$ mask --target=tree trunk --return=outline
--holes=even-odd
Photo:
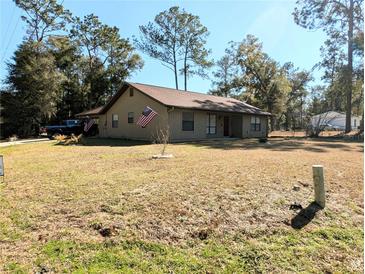
[[[184,71],[184,90],[187,91],[187,65],[185,61],[184,68],[185,66]]]
[[[174,70],[175,80],[175,84],[177,91],[178,89],[178,82],[177,67],[175,62],[174,66]]]
[[[187,47],[185,51],[184,62],[184,90],[187,91],[187,75],[188,71],[187,56]]]
[[[288,110],[284,115],[285,117],[285,125],[284,123],[285,127],[285,130],[288,131],[290,127],[290,123],[289,118],[290,115]]]
[[[353,61],[353,47],[352,49],[353,43],[353,0],[350,0],[349,15],[348,37],[348,57],[347,78],[347,94],[346,99],[347,97],[346,112],[346,124],[345,131],[346,133],[351,131],[351,123],[352,101],[352,83]]]
[[[173,65],[174,69],[175,83],[176,88],[178,91],[178,81],[177,66],[176,56],[175,47],[173,50],[173,63],[174,61]]]
[[[276,118],[273,114],[272,112],[272,108],[270,104],[268,107],[268,112],[272,114],[272,116],[270,116],[270,129],[271,131],[275,130],[275,126]]]
[[[275,120],[276,120],[274,115],[273,114],[270,118],[270,130],[273,131],[275,130]]]
[[[300,109],[300,128],[303,129],[303,104],[304,102],[303,97],[301,94]]]

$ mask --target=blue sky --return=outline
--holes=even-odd
[[[295,5],[295,1],[268,0],[264,1],[202,1],[141,1],[103,0],[64,0],[63,5],[75,15],[82,17],[87,14],[93,13],[99,17],[102,22],[119,28],[122,37],[132,39],[132,35],[139,36],[138,26],[153,20],[154,16],[160,12],[174,5],[178,5],[189,12],[200,16],[201,21],[211,32],[206,46],[212,50],[212,58],[217,61],[224,53],[229,41],[240,41],[248,34],[252,34],[258,37],[263,44],[264,51],[281,63],[290,61],[300,68],[310,70],[314,64],[320,60],[320,54],[319,49],[326,38],[322,31],[308,31],[296,25],[291,14]],[[25,24],[20,18],[22,12],[11,0],[0,0],[0,32],[1,38],[0,45],[1,49],[0,54],[1,65],[0,70],[0,79],[4,80],[6,73],[6,67],[5,62],[9,61],[14,51],[21,42],[25,34]],[[172,72],[160,64],[160,62],[141,53],[145,63],[144,67],[141,71],[137,72],[127,80],[170,87],[174,87],[174,78]],[[198,77],[189,79],[188,90],[207,92],[211,87],[211,80],[205,80]],[[320,82],[321,71],[314,73],[316,83]],[[179,77],[179,86],[183,87],[183,78]]]

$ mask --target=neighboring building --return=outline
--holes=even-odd
[[[88,117],[96,119],[98,124],[100,137],[123,138],[141,140],[151,140],[158,129],[169,128],[171,141],[178,141],[199,140],[211,138],[234,137],[242,138],[249,137],[255,137],[259,138],[268,136],[268,118],[271,114],[236,99],[216,96],[149,85],[136,83],[125,83],[121,89],[111,99],[105,106],[77,114],[79,118]],[[159,114],[144,128],[140,127],[136,123],[139,117],[147,105]]]
[[[337,130],[345,130],[346,120],[346,116],[345,114],[334,111],[329,111],[324,113],[323,113],[313,116],[311,120],[311,123],[313,127],[324,127]],[[360,126],[362,117],[358,116],[352,116],[351,119],[351,124],[352,130],[357,130]]]

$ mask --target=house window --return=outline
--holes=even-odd
[[[182,130],[185,131],[194,131],[194,113],[192,112],[183,112],[182,115]]]
[[[261,131],[261,121],[259,117],[253,116],[251,118],[251,131]]]
[[[119,119],[118,114],[112,114],[112,128],[118,128],[118,121]]]
[[[212,114],[208,113],[207,116],[207,122],[206,133],[209,134],[216,134],[216,114]]]
[[[134,112],[128,112],[128,123],[131,123],[129,124],[134,123]]]
[[[129,92],[130,97],[134,96],[134,90],[135,89],[131,88],[130,87]]]
[[[356,129],[356,122],[357,122],[355,118],[354,120],[354,126]]]

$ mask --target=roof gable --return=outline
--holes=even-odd
[[[190,109],[195,109],[211,111],[230,112],[263,115],[271,115],[271,114],[251,105],[233,98],[222,97],[195,92],[178,90],[169,88],[137,83],[126,83],[122,87],[111,99],[106,105],[99,110],[99,114],[104,114],[119,98],[129,87],[133,87],[142,93],[165,106]]]
[[[178,90],[169,88],[136,83],[128,83],[133,87],[155,99],[165,105],[173,107],[197,109],[203,110],[218,111],[234,112],[265,115],[270,115],[270,114],[259,109],[244,102],[231,98],[217,96],[211,95],[195,92]]]

